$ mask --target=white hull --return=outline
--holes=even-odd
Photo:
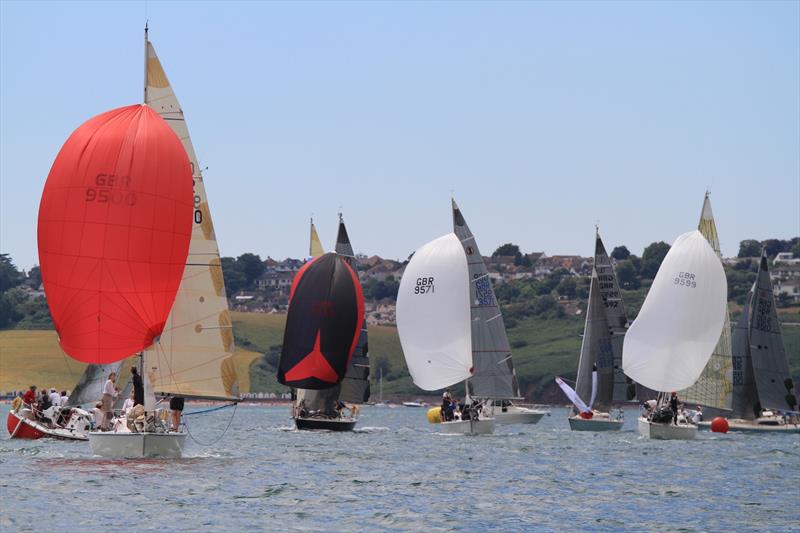
[[[800,425],[796,424],[764,424],[754,420],[732,419],[728,419],[728,432],[764,433],[786,433],[795,434],[800,433]],[[703,421],[697,425],[701,428],[710,431],[711,422]]]
[[[474,435],[487,434],[493,434],[495,427],[495,419],[489,419],[469,420],[461,421],[459,420],[439,423],[441,433]]]
[[[120,458],[147,458],[151,457],[168,458],[181,458],[187,434],[183,433],[161,433],[109,432],[89,432],[89,438],[92,454],[105,457]]]
[[[537,424],[546,413],[545,412],[528,410],[530,412],[516,412],[496,413],[493,415],[497,425],[521,424]]]
[[[674,425],[670,423],[655,423],[650,421],[644,417],[638,417],[638,427],[640,435],[651,439],[672,440],[693,440],[696,436],[697,430],[697,426],[687,424],[683,423],[678,425]]]
[[[571,431],[620,431],[625,421],[619,420],[613,420],[609,418],[600,418],[584,419],[578,416],[573,416],[568,418]]]

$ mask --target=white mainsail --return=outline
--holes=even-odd
[[[733,366],[731,328],[729,315],[726,308],[723,328],[719,339],[710,359],[696,383],[688,389],[681,392],[680,396],[685,402],[723,410],[732,410],[733,392]],[[721,260],[721,253],[718,235],[708,193],[706,192],[698,228]]]
[[[727,309],[727,284],[724,271],[718,257],[704,236],[695,229],[678,237],[664,259],[637,318],[626,333],[623,349],[623,369],[628,376],[649,388],[660,391],[676,391],[690,386],[698,379],[719,339]]]
[[[472,353],[467,259],[462,245],[456,234],[450,233],[428,243],[416,251],[403,273],[399,288],[396,313],[397,326],[402,348],[409,371],[415,384],[425,390],[437,390],[467,379],[472,373]]]
[[[181,108],[151,43],[146,39],[146,74],[145,103],[163,117],[182,141],[192,166],[195,197],[194,222],[187,264],[173,307],[159,341],[144,353],[145,380],[150,380],[156,393],[198,397],[235,399],[239,396],[237,376],[233,360],[234,342],[231,320],[228,308],[219,251],[200,169]]]

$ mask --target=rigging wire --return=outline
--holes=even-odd
[[[226,426],[221,435],[212,441],[207,443],[202,442],[195,438],[185,420],[183,423],[186,428],[187,433],[190,438],[197,444],[201,446],[208,447],[213,446],[223,438],[227,432],[233,420],[238,406],[238,402],[233,403],[234,409],[232,414]],[[220,408],[229,407],[230,406],[224,406]],[[199,414],[197,412],[189,414]]]

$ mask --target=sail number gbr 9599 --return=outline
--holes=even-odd
[[[421,277],[416,279],[416,284],[414,288],[414,294],[426,294],[434,292],[434,277]]]

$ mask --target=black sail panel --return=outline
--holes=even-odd
[[[359,336],[364,312],[363,295],[355,273],[340,256],[334,253],[328,253],[308,263],[299,271],[294,280],[285,329],[282,352],[277,375],[279,382],[292,387],[310,389],[327,389],[341,382],[347,369],[351,355]]]
[[[761,409],[758,399],[754,377],[750,348],[749,326],[750,322],[750,313],[753,296],[753,290],[751,290],[743,307],[741,316],[733,328],[732,337],[732,417],[751,420],[757,417],[760,413]]]
[[[788,362],[776,309],[774,296],[770,279],[766,255],[762,254],[751,307],[750,328],[750,350],[756,385],[761,407],[765,409],[798,410],[796,393],[789,369]]]

